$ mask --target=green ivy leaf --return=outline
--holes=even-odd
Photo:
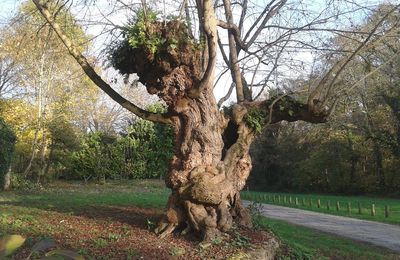
[[[265,114],[261,111],[257,109],[250,109],[247,115],[246,116],[246,124],[251,128],[257,133],[261,133],[263,125],[264,125],[265,121]]]

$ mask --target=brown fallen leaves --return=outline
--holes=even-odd
[[[162,212],[158,210],[132,207],[93,206],[66,212],[59,210],[38,210],[34,216],[36,220],[30,224],[38,226],[28,228],[25,234],[23,229],[12,228],[14,233],[20,231],[21,235],[32,238],[31,244],[45,237],[50,237],[55,241],[59,248],[70,249],[82,255],[87,259],[216,259],[225,259],[243,254],[251,247],[262,244],[269,237],[268,233],[241,229],[235,229],[230,236],[223,237],[210,243],[200,243],[199,238],[189,234],[184,236],[178,235],[163,239],[160,239],[150,230],[161,216]],[[30,252],[30,246],[26,245],[14,255],[14,259],[26,259]]]

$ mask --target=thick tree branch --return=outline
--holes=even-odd
[[[284,120],[290,122],[299,121],[299,120],[312,123],[323,123],[327,122],[329,114],[328,110],[315,111],[314,109],[307,104],[301,102],[292,97],[287,94],[281,94],[283,95],[260,102],[245,103],[247,104],[248,108],[255,107],[265,112],[266,116],[265,123],[270,124],[276,123]]]
[[[202,20],[203,28],[207,39],[208,53],[208,60],[205,72],[201,80],[198,88],[193,90],[189,95],[191,98],[195,98],[199,96],[202,91],[208,86],[213,77],[214,72],[216,64],[217,56],[217,43],[218,39],[217,28],[217,21],[214,9],[212,0],[203,0],[203,11],[204,9]]]
[[[243,82],[242,81],[242,76],[240,70],[238,59],[238,54],[237,50],[235,37],[231,30],[228,30],[229,51],[230,53],[230,67],[233,80],[235,84],[237,100],[239,103],[244,101],[245,99]],[[233,18],[230,0],[223,0],[225,11],[225,13],[226,19],[229,25],[233,25]]]
[[[107,83],[99,76],[83,54],[79,50],[76,46],[71,40],[63,31],[49,11],[45,5],[40,3],[40,0],[32,0],[35,5],[42,15],[47,21],[54,30],[68,50],[70,54],[78,63],[82,68],[88,77],[101,89],[109,96],[123,107],[138,116],[149,121],[172,124],[172,120],[170,119],[168,115],[157,114],[149,112],[138,107],[123,97],[119,94]]]

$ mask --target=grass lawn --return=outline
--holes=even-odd
[[[28,206],[32,208],[49,209],[54,208],[67,210],[70,208],[82,208],[86,206],[135,206],[145,208],[154,208],[161,209],[166,205],[167,199],[170,192],[161,181],[154,180],[132,180],[134,181],[116,182],[109,182],[103,185],[93,184],[85,185],[79,182],[68,183],[62,182],[57,182],[40,191],[0,193],[0,203],[11,203],[9,204]]]
[[[262,227],[270,230],[274,233],[287,245],[292,249],[288,250],[292,259],[351,259],[400,259],[400,255],[391,254],[384,250],[363,244],[357,243],[351,240],[334,236],[306,228],[292,225],[282,221],[270,219],[263,217],[259,217],[258,222]]]
[[[243,191],[241,195],[243,199],[271,204],[303,209],[312,211],[363,219],[388,223],[400,225],[400,199],[395,199],[377,198],[361,196],[340,196],[328,195],[306,194],[282,193],[256,192],[252,191]],[[376,215],[372,217],[371,212],[372,203],[375,207]],[[385,217],[385,206],[389,206],[389,217]],[[339,202],[339,211],[337,211],[336,203]],[[351,207],[351,212],[348,211],[349,202]],[[359,203],[361,206],[361,214],[359,214]],[[317,203],[320,199],[320,206],[319,209]],[[326,208],[329,202],[329,210]],[[296,204],[296,197],[298,203]]]
[[[126,182],[110,182],[104,185],[59,182],[51,185],[44,190],[19,192],[8,192],[0,193],[0,236],[10,234],[19,234],[28,238],[26,244],[17,254],[14,259],[25,259],[34,243],[44,238],[52,238],[61,248],[74,250],[89,259],[225,259],[229,255],[234,255],[237,250],[237,243],[227,242],[205,248],[199,247],[199,240],[192,237],[171,237],[160,241],[150,229],[162,215],[162,210],[166,203],[169,192],[160,181],[139,180]],[[389,252],[384,250],[313,231],[305,228],[295,227],[278,221],[262,219],[257,221],[264,227],[270,227],[288,246],[282,252],[282,259],[397,259]],[[296,258],[287,258],[289,254]],[[359,258],[354,256],[363,256]]]

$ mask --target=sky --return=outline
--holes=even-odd
[[[18,8],[18,7],[21,2],[21,0],[1,0],[0,3],[0,25],[2,25],[6,24],[8,19],[13,16],[14,12],[15,13]]]

